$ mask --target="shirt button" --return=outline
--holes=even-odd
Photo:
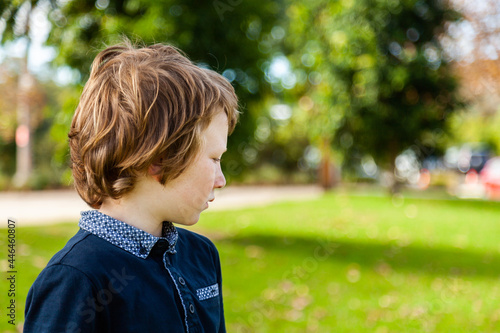
[[[183,277],[179,277],[179,279],[178,279],[180,284],[183,285],[185,285],[185,279],[184,281]]]
[[[169,246],[169,244],[167,240],[163,239],[159,239],[156,244],[156,245],[159,249],[159,250],[163,251],[167,249]]]
[[[195,312],[195,308],[193,304],[191,303],[189,307],[190,312],[193,313]]]

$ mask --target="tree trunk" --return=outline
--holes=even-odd
[[[25,187],[27,184],[32,172],[32,150],[31,133],[32,135],[31,123],[29,93],[33,83],[33,79],[28,67],[28,59],[31,42],[29,35],[29,23],[31,15],[31,10],[28,11],[25,30],[27,41],[24,59],[22,59],[21,70],[18,81],[17,110],[17,119],[18,125],[16,131],[16,172],[14,176],[14,187]]]
[[[328,190],[334,187],[338,182],[337,176],[335,171],[335,167],[331,155],[330,144],[330,140],[327,138],[323,138],[320,149],[322,157],[321,158],[321,162],[319,168],[319,180],[320,184],[324,190]]]

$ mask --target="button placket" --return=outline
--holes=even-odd
[[[170,273],[172,279],[174,279],[179,295],[185,307],[186,320],[190,329],[196,329],[199,324],[199,319],[197,315],[196,310],[195,303],[193,297],[194,297],[188,286],[188,281],[178,272],[176,268],[171,266],[167,268]]]
[[[185,323],[187,331],[189,333],[189,330],[190,324],[188,320],[188,311],[186,307],[187,302],[185,304],[184,296],[185,292],[183,291],[184,287],[179,285],[176,281],[178,275],[175,269],[171,267],[167,267],[166,261],[168,261],[168,257],[166,252],[164,255],[164,262],[165,268],[169,274],[174,284],[182,305],[184,311],[185,317]],[[186,301],[190,301],[188,298]],[[190,302],[188,303],[191,304]]]
[[[181,275],[178,280],[180,284],[184,286],[185,285],[185,281],[183,277]]]

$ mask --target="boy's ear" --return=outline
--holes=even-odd
[[[159,174],[161,170],[161,166],[157,164],[151,164],[148,169],[148,174],[152,177],[157,181],[159,182],[160,181],[160,177]]]

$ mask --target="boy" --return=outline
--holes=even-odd
[[[127,42],[105,49],[94,60],[90,77],[84,89],[68,135],[75,186],[79,194],[94,210],[83,212],[79,223],[80,229],[61,251],[54,256],[32,285],[27,298],[24,332],[225,332],[222,298],[220,262],[216,248],[207,238],[173,225],[193,225],[214,198],[214,189],[225,186],[225,179],[220,166],[220,159],[226,148],[228,133],[232,133],[238,117],[237,98],[231,85],[219,74],[196,66],[171,46],[159,45],[136,49]]]

